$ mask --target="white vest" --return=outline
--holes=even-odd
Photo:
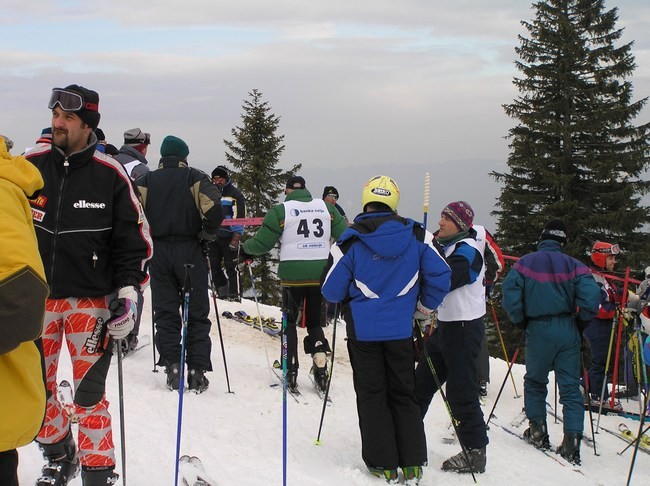
[[[483,282],[485,270],[484,264],[475,282],[456,289],[447,294],[440,305],[437,310],[439,320],[447,322],[456,321],[467,321],[476,319],[484,316],[486,312],[485,293],[485,289]],[[461,241],[481,252],[480,244],[472,238],[465,238],[451,245],[445,249],[445,256],[449,257]]]
[[[284,229],[280,238],[280,261],[324,260],[328,258],[330,247],[331,225],[331,217],[325,202],[319,198],[308,202],[294,201],[287,201],[283,203],[285,211]]]

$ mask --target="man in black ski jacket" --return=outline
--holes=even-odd
[[[30,201],[40,252],[51,293],[46,303],[43,339],[48,395],[46,418],[37,440],[48,462],[37,484],[65,484],[76,475],[80,463],[83,486],[106,485],[117,479],[110,413],[104,391],[104,385],[111,358],[110,346],[102,337],[108,333],[115,341],[125,338],[132,329],[136,318],[138,295],[147,279],[146,264],[153,250],[148,225],[130,179],[122,166],[112,158],[96,150],[97,138],[94,132],[100,120],[98,93],[80,86],[53,89],[48,106],[52,113],[52,143],[38,146],[25,155],[41,172],[45,185],[39,196]],[[78,418],[79,452],[75,446],[70,421],[57,397],[57,371],[60,351],[64,338],[72,359],[76,410]]]
[[[185,284],[185,263],[194,265],[190,271],[191,283],[185,361],[188,367],[188,388],[197,393],[207,390],[209,383],[204,373],[212,370],[210,355],[211,351],[207,264],[203,255],[203,246],[215,239],[216,232],[223,219],[219,190],[202,171],[188,166],[187,158],[189,151],[187,144],[179,138],[170,135],[163,140],[160,151],[162,157],[157,170],[149,172],[136,180],[154,241],[155,253],[150,270],[156,333],[155,343],[160,353],[159,364],[165,366],[167,375],[167,387],[171,390],[178,390],[181,361],[181,337],[182,323],[179,311],[182,299],[179,291]]]

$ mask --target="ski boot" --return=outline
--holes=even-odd
[[[188,389],[198,394],[199,394],[207,390],[209,385],[209,381],[205,376],[203,370],[190,368],[188,372]]]
[[[102,466],[98,467],[82,466],[81,477],[83,486],[102,486],[113,485],[117,483],[119,476],[118,474],[114,472],[114,466]]]
[[[171,391],[178,390],[179,388],[180,372],[180,366],[177,362],[172,364],[165,367],[165,372],[167,375],[166,384],[167,388]]]
[[[551,447],[547,430],[547,425],[545,421],[538,422],[536,421],[529,421],[529,427],[523,432],[524,439],[526,442],[541,450],[549,450]]]
[[[327,358],[325,352],[317,352],[313,354],[313,370],[315,385],[320,391],[325,392],[327,388],[328,379]]]
[[[76,456],[76,446],[70,429],[67,434],[61,441],[51,444],[38,444],[44,457],[48,462],[42,469],[42,475],[37,481],[36,486],[64,486],[79,473],[79,460]]]
[[[298,385],[297,382],[297,378],[298,372],[297,368],[293,369],[289,369],[287,372],[287,385],[291,391],[295,391],[296,390]]]
[[[561,445],[557,448],[556,453],[560,455],[569,462],[576,465],[581,465],[580,452],[580,446],[582,437],[581,433],[575,432],[566,432]]]
[[[399,480],[398,473],[397,469],[386,469],[379,467],[371,466],[367,466],[368,471],[376,477],[385,479],[388,484],[399,484]]]
[[[404,476],[404,485],[418,485],[420,480],[422,477],[422,467],[418,466],[408,466],[406,467],[402,467],[402,471]]]
[[[466,459],[465,454],[463,451],[445,461],[442,466],[442,470],[447,471],[451,471],[459,473],[469,473],[472,471],[475,473],[484,473],[486,465],[486,449],[484,446],[483,448],[467,449],[467,455],[469,459],[469,465]]]

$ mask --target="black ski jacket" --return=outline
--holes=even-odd
[[[132,183],[123,166],[111,157],[95,150],[97,139],[92,132],[87,147],[67,157],[61,149],[51,144],[38,146],[25,155],[41,172],[45,185],[39,196],[30,202],[41,256],[50,290],[50,298],[85,297],[97,297],[107,295],[126,285],[142,286],[147,281],[146,264],[151,257],[153,250],[148,224]]]
[[[168,156],[161,159],[157,170],[149,172],[135,181],[141,195],[141,199],[151,228],[152,237],[171,241],[197,239],[202,230],[214,236],[223,218],[223,211],[221,205],[221,194],[218,188],[203,171],[189,166],[185,160],[175,156]]]

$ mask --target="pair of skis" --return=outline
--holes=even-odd
[[[260,325],[257,318],[252,317],[243,311],[237,311],[233,313],[229,311],[222,312],[222,316],[242,323],[257,329],[259,329]],[[262,330],[269,335],[274,337],[280,335],[281,331],[274,318],[268,317],[270,318],[261,317]]]

